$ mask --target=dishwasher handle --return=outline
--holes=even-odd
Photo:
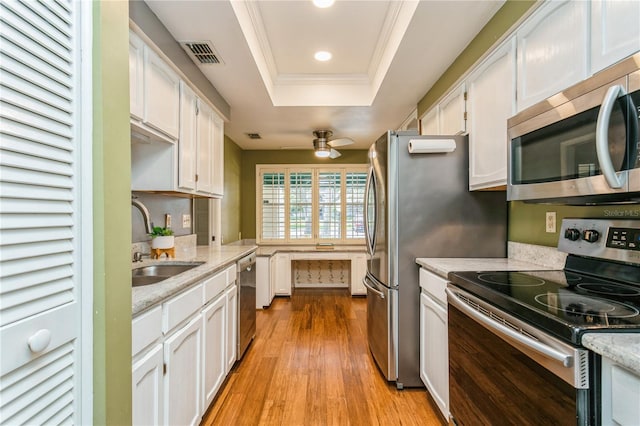
[[[251,254],[244,257],[237,261],[237,266],[238,272],[240,272],[245,271],[250,272],[254,266],[256,262],[256,257],[255,253],[251,253]]]

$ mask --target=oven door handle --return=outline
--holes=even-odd
[[[459,299],[455,293],[447,287],[445,290],[448,297],[448,302],[465,313],[467,315],[496,333],[504,335],[514,340],[536,352],[551,359],[561,362],[564,367],[571,367],[573,363],[573,355],[568,355],[517,332],[508,327],[494,321],[483,314],[477,311]]]

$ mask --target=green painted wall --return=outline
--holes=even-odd
[[[131,236],[130,192],[130,128],[129,123],[128,2],[93,2],[93,127],[93,151],[94,275],[93,280],[94,302],[93,332],[94,336],[93,382],[94,392],[93,423],[97,425],[126,425],[132,422],[131,393],[131,295],[130,258]]]
[[[441,96],[446,93],[451,86],[479,59],[535,4],[536,0],[507,0],[504,4],[485,26],[456,59],[452,64],[418,103],[418,117],[421,117]]]
[[[230,243],[238,240],[241,229],[241,187],[242,165],[242,150],[229,138],[225,135],[224,148],[224,196],[222,200],[221,212],[222,244]]]
[[[548,204],[529,204],[522,202],[510,202],[509,209],[509,240],[519,242],[556,247],[558,242],[560,225],[563,218],[579,217],[596,218],[640,218],[640,205],[628,205],[578,206],[568,206]],[[557,233],[546,233],[545,224],[546,212],[556,212]]]
[[[320,159],[314,156],[313,150],[250,150],[242,152],[242,166],[241,185],[242,189],[241,200],[241,220],[242,238],[256,239],[256,179],[255,172],[257,164],[325,164],[330,167],[333,164],[356,164],[367,163],[367,150],[340,150],[342,156],[335,159]]]

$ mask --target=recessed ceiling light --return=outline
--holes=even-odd
[[[330,52],[324,51],[319,51],[314,54],[314,58],[319,61],[327,61],[331,59],[332,58],[332,54]]]
[[[316,7],[321,8],[327,8],[333,5],[335,0],[313,0],[313,3]]]

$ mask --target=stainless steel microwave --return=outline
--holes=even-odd
[[[639,130],[640,112],[640,52],[570,88],[526,109],[508,120],[508,176],[507,199],[555,203],[580,204],[640,202],[640,158],[638,154],[640,142]]]

